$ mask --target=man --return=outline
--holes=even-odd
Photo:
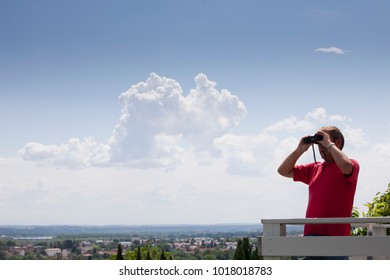
[[[358,178],[359,169],[359,165],[357,161],[349,158],[342,150],[344,146],[344,138],[341,132],[337,127],[332,126],[323,127],[316,133],[315,137],[320,139],[314,142],[318,145],[319,151],[324,162],[319,163],[315,162],[308,164],[296,166],[296,161],[307,151],[312,144],[306,143],[308,138],[304,137],[301,139],[297,147],[283,162],[278,169],[279,174],[286,177],[293,178],[293,180],[303,182],[309,186],[309,192],[308,203],[306,213],[306,218],[326,218],[351,217],[355,192]],[[350,236],[350,224],[307,224],[304,229],[304,235]]]

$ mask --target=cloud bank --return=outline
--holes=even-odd
[[[70,169],[76,169],[84,167],[95,166],[106,164],[110,158],[110,149],[109,145],[99,143],[92,137],[87,137],[83,139],[73,138],[66,143],[59,145],[45,145],[40,143],[32,142],[27,144],[18,152],[24,159],[38,162],[43,164],[57,166],[63,166]]]
[[[174,80],[152,73],[145,82],[141,82],[130,87],[130,89],[119,96],[121,111],[119,121],[107,143],[97,143],[93,136],[82,139],[74,138],[61,145],[44,145],[40,143],[28,143],[18,152],[25,160],[32,160],[46,165],[64,166],[71,169],[92,166],[126,165],[140,168],[161,167],[170,167],[182,161],[186,150],[211,154],[218,152],[213,145],[215,139],[231,131],[237,126],[247,113],[245,105],[234,95],[225,89],[218,91],[215,82],[209,80],[205,74],[198,74],[195,78],[196,87],[190,90],[189,94],[184,96],[180,84]]]
[[[347,116],[329,114],[325,108],[316,108],[301,117],[293,115],[272,124],[251,135],[241,135],[234,133],[234,129],[238,126],[247,113],[244,103],[235,95],[224,89],[219,92],[214,81],[210,81],[205,74],[198,74],[195,78],[196,87],[190,90],[188,94],[184,95],[180,84],[174,80],[151,73],[146,81],[135,84],[119,96],[121,111],[118,123],[114,128],[111,136],[106,143],[99,143],[93,137],[73,138],[66,143],[58,145],[46,145],[34,142],[26,144],[19,152],[23,159],[33,161],[39,165],[61,167],[69,169],[80,169],[88,167],[101,167],[126,166],[140,169],[161,168],[171,170],[191,160],[203,165],[222,164],[228,174],[259,177],[275,172],[276,168],[287,154],[295,147],[302,136],[312,134],[320,127],[331,124],[339,127],[344,133],[349,149],[360,149],[369,144],[363,131],[350,125],[351,121]]]
[[[350,147],[361,148],[368,144],[363,131],[349,126],[351,120],[346,116],[328,114],[325,108],[316,108],[301,117],[292,115],[250,135],[235,134],[233,130],[238,126],[247,113],[244,103],[235,95],[224,89],[219,92],[215,82],[209,80],[205,74],[198,74],[195,78],[196,87],[185,96],[178,81],[152,74],[145,81],[135,84],[119,96],[121,109],[118,123],[114,128],[112,134],[107,143],[99,143],[93,137],[73,138],[66,143],[58,145],[46,145],[34,142],[26,144],[19,152],[23,159],[35,162],[39,165],[61,167],[74,170],[89,167],[101,167],[124,166],[142,169],[161,168],[171,170],[184,163],[194,161],[201,165],[222,164],[228,174],[259,177],[274,173],[279,163],[295,147],[302,136],[312,134],[322,126],[331,124],[339,126],[344,133]]]
[[[73,170],[89,167],[104,167],[121,166],[141,169],[160,168],[171,170],[189,162],[205,165],[220,164],[228,174],[259,177],[274,173],[281,161],[298,143],[302,136],[312,134],[322,126],[331,124],[339,127],[344,133],[349,149],[362,149],[369,143],[362,129],[350,127],[351,120],[346,116],[329,114],[325,108],[319,107],[302,116],[291,116],[276,122],[251,135],[242,135],[234,133],[234,129],[238,126],[247,113],[244,103],[235,95],[224,89],[219,92],[214,81],[210,81],[205,74],[198,74],[195,78],[196,87],[184,95],[181,86],[177,81],[151,73],[146,81],[135,84],[119,96],[121,109],[118,123],[113,129],[112,135],[106,143],[99,143],[93,137],[73,138],[66,143],[58,145],[46,145],[39,143],[28,143],[19,152],[23,159],[35,162],[39,165],[61,167]],[[378,146],[379,151],[386,148]]]

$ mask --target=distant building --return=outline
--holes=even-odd
[[[230,249],[235,250],[237,247],[237,242],[225,242],[225,245],[227,249]]]
[[[122,244],[121,245],[123,249],[126,248],[132,247],[131,246],[133,242],[129,241],[122,241],[118,243]]]
[[[15,253],[21,256],[25,256],[27,248],[25,247],[19,247],[15,246],[13,249],[14,253]]]
[[[68,258],[69,254],[69,251],[67,249],[63,249],[61,253],[63,258]]]
[[[80,243],[80,249],[82,254],[91,253],[93,249],[93,244],[91,242],[87,241],[83,241],[81,242]]]
[[[45,249],[45,251],[47,255],[47,256],[52,257],[56,256],[60,254],[61,254],[61,249],[59,248],[48,248],[50,249]]]

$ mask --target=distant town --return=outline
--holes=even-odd
[[[194,259],[219,260],[244,259],[257,259],[257,237],[262,234],[262,225],[244,224],[224,225],[175,225],[127,226],[0,226],[0,260],[108,260],[125,259],[132,260],[143,259],[148,260],[155,259],[190,260]],[[288,235],[298,235],[303,232],[299,226],[288,229]]]

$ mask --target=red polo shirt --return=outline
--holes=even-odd
[[[330,163],[325,162],[321,163],[311,163],[294,167],[294,181],[299,181],[309,185],[309,191],[308,204],[306,212],[306,218],[332,218],[351,217],[353,205],[359,170],[359,163],[355,160],[351,160],[354,165],[353,171],[351,175],[347,177],[341,173],[340,169],[334,162]],[[305,225],[304,235],[313,234],[336,236],[350,236],[350,224],[313,224],[311,225]]]

